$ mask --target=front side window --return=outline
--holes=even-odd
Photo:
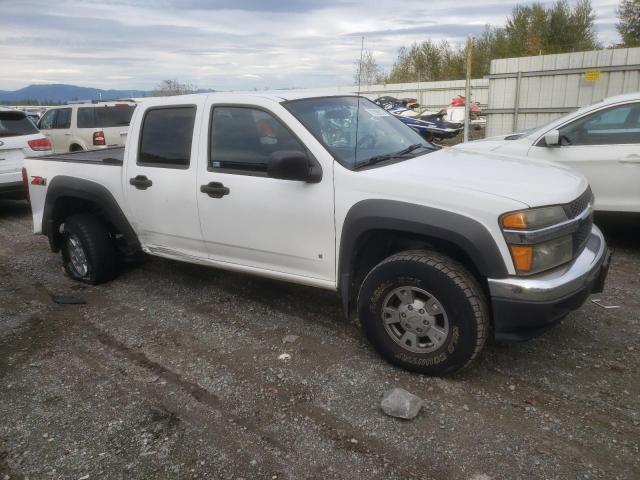
[[[147,111],[143,120],[137,164],[169,168],[188,168],[190,163],[196,107],[191,105],[182,107],[154,108]]]
[[[48,110],[43,116],[40,120],[39,123],[39,128],[42,129],[53,129],[54,127],[55,121],[55,117],[57,113],[57,110]]]
[[[125,126],[129,125],[135,106],[124,104],[125,105],[105,106],[82,107],[78,108],[77,125],[78,128],[104,128]]]
[[[560,128],[560,139],[563,145],[604,145],[627,144],[640,144],[640,103],[634,103],[614,107],[586,116]]]
[[[30,135],[38,133],[37,129],[34,125],[26,116],[23,112],[17,111],[0,111],[0,137],[12,137],[26,135]]]
[[[57,110],[57,113],[54,128],[59,129],[66,129],[70,128],[71,120],[71,116],[72,108],[63,108]]]
[[[427,145],[420,135],[382,108],[367,99],[350,96],[351,97],[335,97],[313,98],[289,101],[283,104],[328,150],[340,163],[350,168],[354,168],[370,160],[393,156],[416,145],[422,146],[415,154],[425,154],[425,149],[434,150],[431,146]]]
[[[266,173],[271,154],[277,151],[296,151],[305,152],[305,148],[295,136],[278,120],[271,114],[259,109],[244,107],[214,107],[213,112],[210,136],[210,157],[209,168],[231,170],[246,172]]]

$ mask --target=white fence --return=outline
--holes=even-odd
[[[619,94],[640,91],[640,48],[615,49],[493,60],[490,69],[489,82],[486,136],[506,134],[516,130],[534,127],[548,122],[577,108],[595,103],[607,97]]]
[[[449,105],[453,97],[465,94],[465,80],[459,80],[447,81],[372,85],[361,85],[360,94],[372,99],[382,96],[392,96],[400,98],[416,98],[419,104],[432,110],[438,110]],[[471,99],[475,102],[479,102],[482,108],[487,108],[489,79],[472,79],[471,84]],[[357,92],[358,86],[345,86],[330,89],[331,91],[350,92]]]

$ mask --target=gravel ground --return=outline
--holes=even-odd
[[[427,378],[387,365],[362,339],[357,324],[343,320],[337,298],[329,292],[155,258],[128,267],[115,282],[97,287],[82,286],[62,276],[58,257],[49,251],[45,237],[33,236],[27,207],[20,202],[0,202],[0,479],[35,478],[93,479],[168,478],[262,479],[343,478],[495,479],[640,478],[640,227],[611,219],[604,229],[616,251],[605,292],[597,297],[618,309],[604,309],[590,302],[542,337],[521,345],[490,345],[473,368],[449,378]],[[425,407],[414,421],[403,421],[385,416],[378,407],[382,394],[392,387],[401,387],[425,399]],[[51,300],[50,293],[74,294],[86,299],[86,305],[58,305]],[[290,360],[277,358],[287,352]]]

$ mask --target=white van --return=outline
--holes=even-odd
[[[51,108],[44,114],[38,123],[38,127],[41,131],[50,141],[55,153],[95,149],[119,146],[123,146],[126,140],[129,123],[136,105],[134,101],[115,101],[111,102],[90,103],[67,105]]]

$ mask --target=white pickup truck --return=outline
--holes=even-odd
[[[30,193],[35,233],[46,234],[53,252],[61,251],[64,268],[72,278],[95,285],[115,278],[118,256],[142,251],[162,257],[213,266],[338,291],[346,315],[357,313],[366,337],[386,359],[404,368],[437,376],[465,367],[478,355],[490,334],[503,341],[521,341],[538,334],[580,306],[592,292],[602,291],[610,256],[602,233],[592,224],[592,193],[584,176],[558,164],[433,147],[402,122],[368,100],[354,95],[315,96],[307,92],[217,94],[146,99],[134,112],[125,148],[63,154],[27,159],[23,177]]]

